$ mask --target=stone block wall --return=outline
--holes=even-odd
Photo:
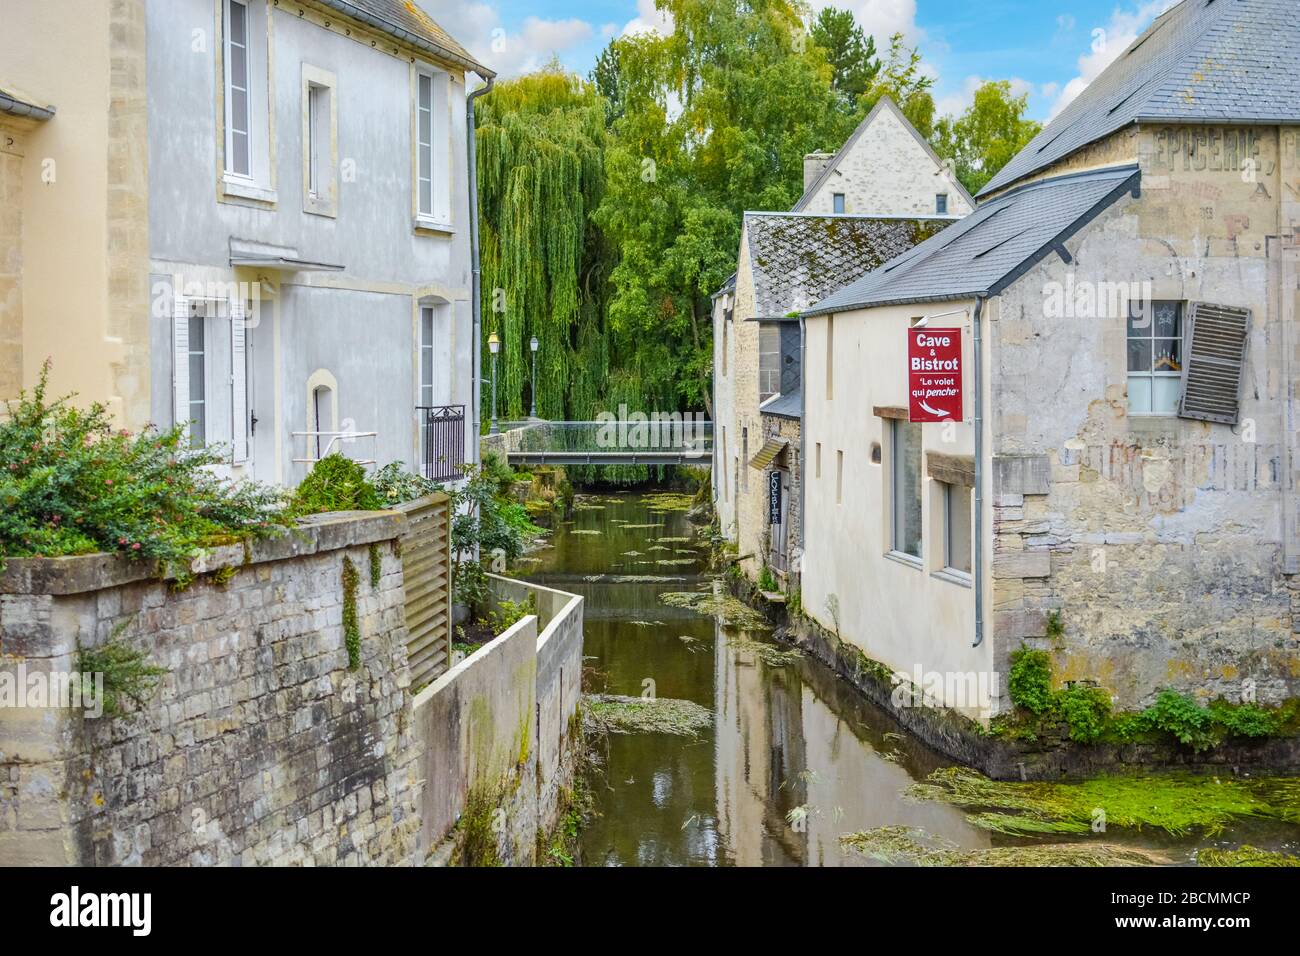
[[[0,579],[0,671],[68,672],[77,670],[80,651],[120,639],[167,670],[158,689],[128,716],[94,718],[66,708],[0,707],[0,864],[149,865],[293,864],[368,865],[405,863],[416,844],[420,788],[410,725],[401,564],[394,547],[405,520],[394,512],[325,515],[278,539],[212,551],[194,582],[181,591],[144,566],[107,555],[42,560],[10,559]],[[361,666],[351,671],[344,637],[344,560],[356,568],[355,603],[361,638]],[[377,561],[378,583],[372,585],[371,560]]]

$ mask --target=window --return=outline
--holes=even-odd
[[[334,436],[325,435],[320,433],[336,430],[331,427],[332,423],[332,388],[322,385],[312,389],[312,419],[315,442],[316,459],[322,459],[331,446]]]
[[[947,194],[937,194],[936,199],[936,214],[941,215],[946,215],[948,212],[948,198]]]
[[[759,402],[764,401],[780,391],[781,360],[780,337],[780,327],[773,323],[760,324],[759,333]]]
[[[815,445],[815,477],[820,479],[822,470],[822,444],[818,441]]]
[[[1183,304],[1175,301],[1155,301],[1150,303],[1130,302],[1127,326],[1128,411],[1136,415],[1174,415],[1178,412],[1182,376]]]
[[[721,437],[719,453],[719,465],[722,466],[722,473],[718,482],[721,501],[727,501],[727,486],[725,468],[725,463],[727,459],[727,442],[726,427],[724,424],[721,428]]]
[[[843,214],[845,211],[845,194],[841,193],[832,193],[833,207],[833,212],[836,214]]]
[[[227,117],[227,144],[226,159],[228,172],[245,177],[251,176],[251,149],[250,145],[251,111],[249,48],[249,12],[246,4],[240,0],[229,0],[227,10],[226,87]]]
[[[725,377],[727,375],[728,351],[728,335],[731,318],[731,311],[729,308],[724,310],[721,326],[721,355],[720,359],[721,369],[721,375]]]
[[[430,306],[423,306],[420,311],[419,358],[419,405],[427,409],[431,408],[435,405],[434,388],[434,308]],[[428,464],[427,458],[431,447],[430,441],[432,424],[427,413],[420,415],[420,437],[421,459],[424,464]]]
[[[305,63],[302,67],[302,80],[303,204],[304,211],[318,215],[337,216],[337,130],[336,81],[333,74]]]
[[[826,400],[833,400],[833,366],[834,314],[827,316],[826,335],[825,374],[826,386]]]
[[[416,74],[416,198],[418,218],[436,225],[450,224],[449,181],[448,79],[447,74],[421,71]]]
[[[742,439],[741,460],[749,462],[748,447],[748,429],[746,427],[742,429]],[[748,491],[748,475],[749,467],[743,469],[741,476],[741,491]]]
[[[219,6],[222,35],[221,54],[223,77],[222,96],[223,110],[218,114],[224,157],[223,195],[271,202],[275,200],[273,175],[270,162],[271,120],[268,102],[268,59],[267,40],[268,14],[266,0],[222,0]]]
[[[962,485],[942,482],[945,533],[944,538],[945,546],[944,563],[947,570],[970,574],[972,565],[971,501],[972,497],[972,488]]]
[[[205,319],[204,314],[191,314],[188,320],[188,398],[189,432],[192,446],[198,448],[205,447],[207,438],[207,406],[206,397],[207,385]]]
[[[836,475],[836,504],[842,504],[843,472],[843,450],[837,450]]]
[[[921,527],[921,424],[890,418],[891,440],[891,521],[892,525],[891,544],[892,551],[919,559],[921,555],[922,532]]]

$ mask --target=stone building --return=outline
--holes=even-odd
[[[46,357],[52,358],[52,391],[105,402],[124,427],[185,425],[193,442],[229,449],[229,475],[294,485],[317,458],[334,449],[363,461],[399,461],[439,478],[459,474],[456,463],[477,454],[465,435],[475,427],[477,329],[472,317],[471,193],[467,157],[467,89],[492,74],[415,5],[395,0],[303,0],[290,6],[270,0],[13,0],[0,33],[0,291],[0,399],[33,384]],[[79,49],[79,70],[68,72],[60,51]]]
[[[809,154],[805,161],[805,193],[791,212],[748,212],[743,221],[737,272],[714,297],[714,405],[715,427],[714,498],[723,535],[737,543],[745,571],[756,576],[767,566],[780,578],[798,574],[803,491],[800,465],[806,451],[800,438],[802,329],[797,312],[914,245],[970,210],[974,202],[888,97],[883,98],[836,154]]]
[[[1055,680],[1099,683],[1120,710],[1145,706],[1166,686],[1204,698],[1276,702],[1300,692],[1300,657],[1295,600],[1300,552],[1296,529],[1294,398],[1300,206],[1300,9],[1287,0],[1185,1],[1164,14],[988,184],[973,215],[807,310],[804,441],[823,458],[806,496],[803,605],[822,625],[898,672],[943,675],[944,703],[983,716],[1005,709],[1008,654],[1025,645],[1052,651]],[[961,421],[910,423],[906,340],[960,329],[965,387]]]

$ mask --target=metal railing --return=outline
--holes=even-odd
[[[436,481],[456,480],[464,476],[465,451],[466,445],[464,405],[447,405],[443,406],[415,406],[420,432],[421,470],[424,477]]]
[[[674,455],[688,461],[696,459],[706,464],[713,453],[713,422],[688,418],[674,420],[648,421],[532,422],[506,432],[504,443],[507,454],[549,453],[586,454],[607,458]]]

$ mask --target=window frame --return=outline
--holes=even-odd
[[[1183,380],[1187,363],[1187,301],[1175,299],[1151,299],[1152,316],[1145,336],[1134,336],[1132,326],[1134,302],[1130,301],[1125,319],[1125,368],[1126,412],[1129,417],[1165,419],[1178,417],[1184,387]],[[1176,341],[1179,367],[1178,371],[1156,371],[1156,341]],[[1173,305],[1176,309],[1175,315],[1177,336],[1156,336],[1155,308],[1162,305]],[[1148,371],[1135,371],[1129,368],[1131,342],[1143,341],[1149,344]],[[1148,382],[1149,394],[1148,410],[1134,410],[1132,383],[1136,378]],[[1157,379],[1178,383],[1168,407],[1157,408],[1155,400]]]
[[[922,432],[920,424],[900,419],[890,418],[889,423],[890,468],[889,473],[889,523],[888,555],[918,567],[922,566],[925,544],[923,502],[924,476],[922,472]],[[901,496],[903,479],[904,456],[901,452],[902,438],[906,434],[905,429],[911,429],[915,439],[916,480],[915,501],[917,521],[915,551],[905,550],[905,516],[902,511],[903,503]]]
[[[973,534],[971,525],[973,505],[972,501],[973,491],[969,486],[948,482],[938,482],[941,486],[941,494],[943,513],[943,573],[970,580],[973,567]],[[964,496],[966,525],[964,536],[967,543],[966,567],[960,567],[954,563],[954,520],[953,497],[960,494]]]
[[[441,232],[450,232],[454,228],[450,181],[453,163],[451,148],[450,99],[451,78],[449,74],[429,64],[417,63],[412,66],[412,120],[413,170],[412,185],[415,228]],[[429,186],[429,200],[426,208],[422,186],[427,182]],[[422,127],[422,116],[428,114],[428,140]],[[428,106],[423,105],[426,82],[428,90]],[[423,150],[428,147],[428,166],[426,170]]]
[[[936,215],[949,215],[949,193],[936,193]]]
[[[758,373],[757,377],[758,397],[760,403],[780,393],[781,367],[781,328],[777,323],[765,322],[759,324]]]
[[[188,372],[187,380],[189,393],[186,402],[189,441],[192,448],[208,448],[209,419],[212,405],[209,394],[209,388],[212,378],[210,346],[211,339],[207,309],[192,309],[188,318],[187,348]],[[195,381],[194,376],[195,358],[199,359],[201,378],[198,383],[199,398],[195,398]],[[194,331],[196,327],[200,330],[202,341],[199,349],[194,348]],[[201,419],[194,415],[196,405],[201,407]]]
[[[219,0],[217,7],[218,54],[220,65],[216,120],[218,127],[219,161],[218,200],[240,203],[250,200],[262,207],[275,206],[277,169],[270,159],[275,151],[275,112],[271,107],[269,74],[272,16],[266,0]],[[247,169],[239,169],[236,160],[235,138],[237,134],[234,104],[235,60],[232,50],[235,45],[232,10],[236,5],[243,11],[243,82],[246,132]]]
[[[338,104],[336,76],[332,73],[304,62],[302,66],[301,96],[302,100],[302,187],[303,211],[315,215],[338,218]]]
[[[846,194],[841,192],[832,193],[832,214],[846,214]]]
[[[224,53],[225,145],[224,170],[226,176],[253,182],[253,121],[251,43],[251,11],[247,0],[223,0]],[[236,125],[235,92],[241,88],[244,95],[244,128],[246,169],[240,171],[236,165],[235,137],[239,131]],[[235,57],[233,51],[236,45],[234,23],[234,10],[237,6],[242,12],[243,38],[238,45],[243,53],[243,88],[237,86],[234,71]]]

